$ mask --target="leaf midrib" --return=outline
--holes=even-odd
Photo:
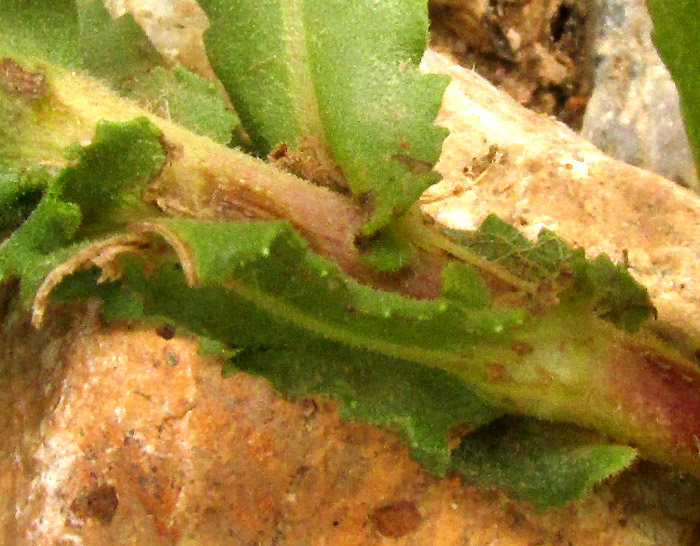
[[[305,0],[281,0],[279,3],[284,33],[283,39],[287,53],[288,82],[294,113],[302,140],[296,143],[287,143],[298,146],[304,144],[303,139],[313,139],[314,145],[320,145],[325,156],[329,154],[320,114],[316,91],[310,67],[310,62],[308,48],[308,30],[304,23],[303,4]]]

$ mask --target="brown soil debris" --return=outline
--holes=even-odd
[[[93,518],[103,523],[107,524],[111,522],[117,510],[119,502],[116,488],[112,486],[100,486],[76,498],[71,505],[72,512],[80,518]]]
[[[421,522],[421,517],[413,501],[401,500],[384,505],[378,508],[371,514],[370,518],[380,534],[387,537],[394,538],[399,538],[417,529]]]
[[[433,45],[454,55],[464,67],[473,68],[481,75],[512,96],[521,104],[542,113],[554,115],[574,128],[579,128],[591,88],[591,75],[583,58],[588,31],[586,26],[589,4],[583,0],[432,0],[431,15],[433,26]]]
[[[324,144],[315,142],[310,138],[296,147],[291,147],[286,143],[281,143],[268,154],[268,159],[271,163],[284,170],[302,178],[344,194],[348,194],[348,186],[340,168],[336,166],[330,158]]]
[[[47,92],[45,75],[37,71],[28,71],[11,58],[5,58],[0,61],[0,90],[4,91],[14,96],[30,101],[43,97]]]

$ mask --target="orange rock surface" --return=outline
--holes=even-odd
[[[218,360],[198,355],[196,342],[163,329],[125,324],[105,327],[93,310],[79,309],[73,323],[64,312],[53,317],[46,329],[37,332],[15,314],[9,313],[3,322],[0,385],[0,425],[5,435],[0,450],[0,543],[14,546],[205,545],[505,545],[567,544],[604,545],[688,545],[698,510],[692,500],[697,491],[656,467],[643,469],[600,487],[597,492],[566,508],[537,513],[528,505],[508,497],[504,492],[463,483],[455,476],[440,479],[427,474],[410,460],[405,445],[393,435],[370,426],[341,420],[334,402],[322,399],[286,401],[277,396],[264,380],[241,373],[222,379]]]

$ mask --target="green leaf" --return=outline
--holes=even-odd
[[[412,0],[400,2],[293,0],[235,1],[205,0],[200,2],[212,23],[204,38],[212,65],[229,93],[249,133],[264,155],[283,143],[293,147],[313,148],[341,168],[351,191],[368,213],[364,234],[372,234],[403,213],[438,176],[431,170],[439,155],[445,131],[433,125],[446,83],[443,77],[417,74],[417,65],[426,45],[428,20],[426,1]]]
[[[382,293],[350,280],[331,263],[311,252],[305,243],[285,222],[218,223],[189,220],[165,220],[158,222],[187,249],[186,261],[193,264],[198,287],[188,287],[183,270],[170,254],[162,256],[127,257],[122,264],[123,278],[117,283],[107,283],[98,288],[112,317],[139,317],[168,321],[204,337],[204,348],[222,355],[229,347],[237,347],[232,365],[226,366],[226,374],[236,368],[265,376],[286,396],[325,394],[342,402],[343,414],[394,430],[408,438],[413,456],[434,472],[442,474],[447,470],[450,454],[448,443],[453,428],[473,429],[501,415],[502,411],[484,403],[459,377],[385,354],[401,349],[401,343],[412,346],[407,353],[414,357],[417,345],[440,355],[445,347],[470,347],[475,339],[500,335],[507,327],[496,311],[481,309],[473,315],[486,288],[477,282],[471,291],[462,286],[461,293],[471,304],[443,323],[444,313],[456,313],[461,307],[446,300],[415,301],[390,293]],[[94,276],[68,278],[57,294],[63,297],[94,293]],[[356,346],[372,346],[383,343],[380,353]],[[506,312],[505,319],[519,317],[519,313]]]
[[[61,258],[65,257],[64,248],[69,245],[81,222],[81,215],[79,207],[56,198],[51,195],[46,195],[24,223],[7,239],[0,246],[0,282],[4,282],[12,278],[19,278],[23,303],[29,308],[35,296],[36,291],[46,275],[60,263]]]
[[[388,226],[383,230],[373,235],[365,243],[365,239],[361,237],[357,237],[355,242],[356,246],[360,251],[365,262],[371,264],[377,271],[388,272],[398,271],[403,267],[409,265],[416,255],[416,249],[398,233],[394,226]]]
[[[545,229],[541,230],[536,241],[529,241],[515,228],[494,215],[489,215],[477,231],[443,230],[451,242],[457,245],[456,253],[462,250],[482,256],[498,268],[493,272],[497,276],[504,273],[522,282],[521,286],[530,291],[533,299],[531,305],[536,309],[565,304],[587,307],[599,316],[625,330],[632,332],[638,330],[655,312],[647,290],[632,277],[624,266],[615,264],[605,255],[601,255],[592,260],[586,258],[584,249],[576,249],[552,232]]]
[[[678,89],[686,132],[692,148],[696,164],[700,170],[700,95],[697,90],[700,85],[700,52],[697,46],[697,38],[700,33],[700,1],[696,0],[647,0],[647,5],[653,20],[653,40],[663,61],[669,70]]]
[[[637,451],[631,447],[607,443],[601,437],[578,428],[528,419],[504,418],[464,438],[460,447],[453,453],[452,468],[462,474],[466,479],[493,485],[503,486],[517,496],[532,502],[537,509],[541,510],[549,506],[560,506],[579,498],[601,481],[624,470],[636,459]]]
[[[558,277],[561,273],[562,266],[570,260],[573,249],[561,239],[546,229],[540,232],[538,240],[533,243],[528,240],[514,227],[494,215],[489,215],[484,221],[478,230],[461,232],[450,230],[466,246],[491,261],[497,263],[520,278],[530,281],[540,281]]]
[[[216,87],[211,83],[179,66],[172,69],[161,54],[155,49],[142,29],[128,13],[113,20],[100,0],[0,0],[0,119],[7,120],[21,116],[28,117],[27,107],[16,99],[9,101],[6,88],[21,76],[15,67],[24,67],[25,82],[32,74],[37,82],[43,82],[46,62],[68,69],[81,68],[106,81],[124,96],[135,100],[153,112],[224,144],[231,142],[233,131],[239,124],[238,118],[230,109]],[[11,124],[4,128],[0,122],[0,137],[6,130],[18,134],[19,130]],[[46,117],[47,112],[43,109],[39,114]],[[41,61],[37,67],[35,61]]]
[[[443,268],[442,275],[442,282],[443,292],[445,296],[451,299],[457,300],[468,306],[477,308],[482,307],[490,307],[492,303],[491,295],[483,279],[479,274],[476,268],[470,264],[458,262],[450,262]]]
[[[358,419],[399,433],[408,439],[412,457],[433,472],[442,475],[447,471],[450,457],[449,436],[458,426],[462,432],[473,430],[501,415],[501,411],[485,404],[458,378],[439,370],[326,341],[318,341],[293,349],[269,349],[241,355],[234,362],[241,370],[265,376],[284,395],[294,397],[325,394],[341,402],[341,413],[344,418]]]
[[[108,82],[118,89],[131,84],[130,79],[143,77],[157,66],[162,66],[164,59],[148,39],[145,33],[129,13],[113,19],[102,2],[98,0],[76,0],[80,26],[79,40],[82,56],[82,66],[93,75]]]
[[[361,285],[342,286],[343,277],[330,263],[317,259],[286,224],[279,222],[257,222],[222,224],[170,220],[160,224],[171,228],[188,249],[199,247],[190,257],[202,266],[196,268],[200,287],[189,287],[182,269],[170,254],[127,257],[122,263],[123,279],[95,287],[96,274],[71,276],[56,291],[57,298],[72,298],[100,294],[110,318],[164,320],[201,336],[201,351],[234,359],[223,369],[226,376],[237,369],[265,376],[285,396],[327,395],[341,402],[342,414],[393,430],[408,439],[413,457],[435,473],[445,474],[450,458],[449,437],[457,426],[462,432],[476,428],[501,415],[503,411],[484,403],[462,379],[443,371],[325,338],[344,338],[343,329],[364,336],[369,326],[381,331],[380,336],[393,340],[395,336],[408,337],[413,329],[393,331],[397,321],[409,324],[419,304],[423,313],[435,312],[434,306],[398,298],[390,307],[363,304],[363,298],[382,295],[376,292],[366,293]],[[314,317],[320,325],[314,325],[294,317],[288,307],[296,306],[298,315],[315,308],[318,302],[325,301],[326,314]],[[379,308],[394,310],[392,318],[372,316]],[[357,310],[334,308],[342,302],[355,301]],[[326,271],[317,283],[310,282],[321,265]],[[337,332],[323,329],[324,323],[340,323]],[[289,272],[298,270],[306,285],[297,282]],[[352,319],[344,324],[336,318],[343,312]],[[431,322],[427,316],[419,319],[427,330]],[[452,340],[460,344],[469,343],[463,336]],[[313,292],[322,293],[308,302],[306,297]],[[438,333],[445,344],[449,341],[444,332]],[[240,280],[231,288],[229,279]]]
[[[125,95],[136,100],[139,104],[148,105],[149,110],[192,131],[210,138],[216,142],[227,145],[232,143],[233,134],[240,124],[238,117],[225,103],[216,86],[181,66],[176,66],[173,70],[168,70],[162,67],[157,67],[137,86]]]
[[[141,194],[146,184],[163,166],[165,158],[159,131],[144,118],[125,123],[104,123],[98,126],[94,139],[88,146],[74,149],[74,162],[50,180],[40,182],[46,185],[44,196],[22,225],[0,245],[0,282],[14,276],[21,279],[23,300],[28,306],[34,298],[36,290],[47,274],[73,252],[85,247],[83,241],[88,237],[114,230],[128,221],[147,216],[154,210],[141,202]],[[6,181],[3,186],[10,196],[14,190],[19,198],[22,187],[22,178]]]
[[[180,268],[170,266],[155,275],[143,275],[143,264],[137,259],[126,267],[125,278],[117,283],[105,283],[95,288],[96,272],[74,275],[56,289],[55,297],[59,300],[98,294],[104,299],[110,318],[145,319],[158,323],[164,319],[199,335],[201,353],[228,358],[221,374],[228,376],[238,370],[266,377],[282,395],[289,397],[326,396],[339,401],[343,418],[360,420],[394,431],[408,440],[412,457],[434,473],[442,475],[448,470],[451,453],[448,443],[456,428],[461,434],[475,429],[502,415],[502,411],[486,403],[462,380],[441,370],[321,338],[284,323],[272,314],[264,315],[248,307],[229,292],[218,288],[188,288]]]
[[[75,4],[74,0],[32,0],[0,0],[0,55],[8,55],[12,52],[21,52],[28,58],[35,58],[49,61],[67,67],[78,68],[81,64],[81,56],[76,38],[79,32]]]
[[[0,161],[0,230],[18,227],[36,207],[52,175],[46,169],[22,170],[3,165]]]
[[[181,66],[170,69],[165,59],[154,47],[143,30],[129,13],[113,19],[100,0],[78,0],[80,28],[80,41],[84,66],[92,75],[106,80],[124,96],[134,99],[154,113],[225,145],[231,141],[234,128],[239,122],[236,115],[228,109],[216,86]]]
[[[230,348],[220,341],[202,336],[199,336],[199,344],[198,353],[202,355],[215,356],[222,358],[228,359],[228,362],[224,364],[222,371],[222,376],[226,378],[229,374],[228,371],[236,368],[232,364],[232,360],[243,351],[236,349],[232,349]]]
[[[626,268],[619,264],[614,264],[607,255],[601,255],[592,260],[586,262],[582,256],[573,283],[582,283],[584,276],[590,286],[590,290],[593,294],[595,313],[602,318],[611,322],[620,328],[632,332],[638,330],[650,317],[656,315],[656,310],[651,302],[647,289],[633,279]],[[572,298],[576,298],[572,288],[567,296]],[[578,290],[583,291],[579,285]]]
[[[84,231],[92,232],[107,229],[151,215],[155,209],[142,201],[142,194],[146,185],[159,171],[165,163],[165,153],[161,139],[161,132],[146,118],[138,118],[128,122],[103,122],[97,126],[95,135],[91,143],[75,150],[73,163],[61,172],[49,189],[49,193],[63,200],[77,205],[82,212]]]
[[[182,219],[172,219],[161,222],[188,250],[188,259],[193,265],[198,285],[214,289],[222,286],[237,299],[230,304],[231,312],[246,318],[231,317],[226,328],[243,332],[250,330],[257,314],[270,315],[277,320],[294,325],[297,329],[357,346],[379,350],[390,356],[419,360],[424,351],[450,359],[473,348],[475,343],[482,340],[502,337],[510,327],[521,324],[527,315],[523,311],[504,308],[475,308],[450,299],[415,300],[396,293],[380,291],[359,283],[342,272],[335,264],[311,251],[304,239],[285,222],[221,223]],[[272,332],[276,329],[272,318],[263,318],[260,323],[269,325],[262,331]],[[229,340],[237,347],[249,345],[248,340]],[[178,305],[172,295],[168,305]],[[255,345],[269,342],[258,341]]]
[[[413,300],[397,294],[378,291],[349,279],[334,264],[310,251],[303,239],[285,222],[220,223],[180,219],[153,221],[154,231],[164,236],[178,253],[179,262],[168,252],[123,260],[121,285],[139,301],[145,317],[163,319],[241,351],[234,363],[244,369],[246,360],[269,356],[278,365],[265,375],[273,380],[288,356],[288,363],[306,363],[296,352],[311,351],[322,339],[348,351],[365,351],[383,359],[390,358],[407,371],[409,362],[441,369],[457,376],[475,396],[501,411],[539,415],[597,427],[601,431],[636,443],[662,438],[658,422],[640,418],[636,405],[616,391],[618,368],[629,364],[618,356],[621,347],[630,347],[630,341],[610,333],[615,327],[592,317],[587,309],[565,304],[542,315],[528,316],[523,311],[492,306],[468,266],[453,265],[446,273],[446,296],[435,300]],[[328,350],[327,359],[349,360]],[[332,377],[318,380],[320,385],[333,383]],[[333,390],[342,397],[342,382]]]

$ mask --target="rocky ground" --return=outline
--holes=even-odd
[[[284,401],[261,379],[241,374],[222,380],[219,360],[198,355],[194,339],[174,335],[165,325],[103,324],[95,306],[54,312],[43,330],[34,330],[21,313],[12,312],[13,288],[7,286],[2,299],[3,318],[0,345],[0,491],[0,543],[14,546],[123,545],[456,545],[693,545],[698,543],[697,481],[644,462],[574,505],[539,513],[500,490],[428,475],[409,459],[407,447],[394,435],[367,425],[341,420],[334,402],[321,398]],[[696,256],[700,253],[700,201],[692,193],[663,178],[613,160],[549,116],[583,128],[598,86],[597,73],[584,70],[577,56],[578,47],[589,39],[591,6],[583,1],[464,2],[434,1],[435,45],[451,52],[509,92],[517,101],[505,96],[478,77],[433,52],[426,60],[426,69],[454,74],[439,121],[453,129],[438,167],[446,180],[425,196],[425,209],[438,220],[455,227],[472,227],[493,210],[532,235],[542,226],[552,227],[568,239],[629,262],[633,272],[649,286],[660,313],[659,328],[691,353],[700,345],[696,326],[700,317]],[[164,50],[209,74],[198,45],[203,19],[190,3],[156,2],[161,12],[143,18]],[[193,23],[189,34],[165,23],[169,14]],[[546,114],[523,110],[518,101]]]

